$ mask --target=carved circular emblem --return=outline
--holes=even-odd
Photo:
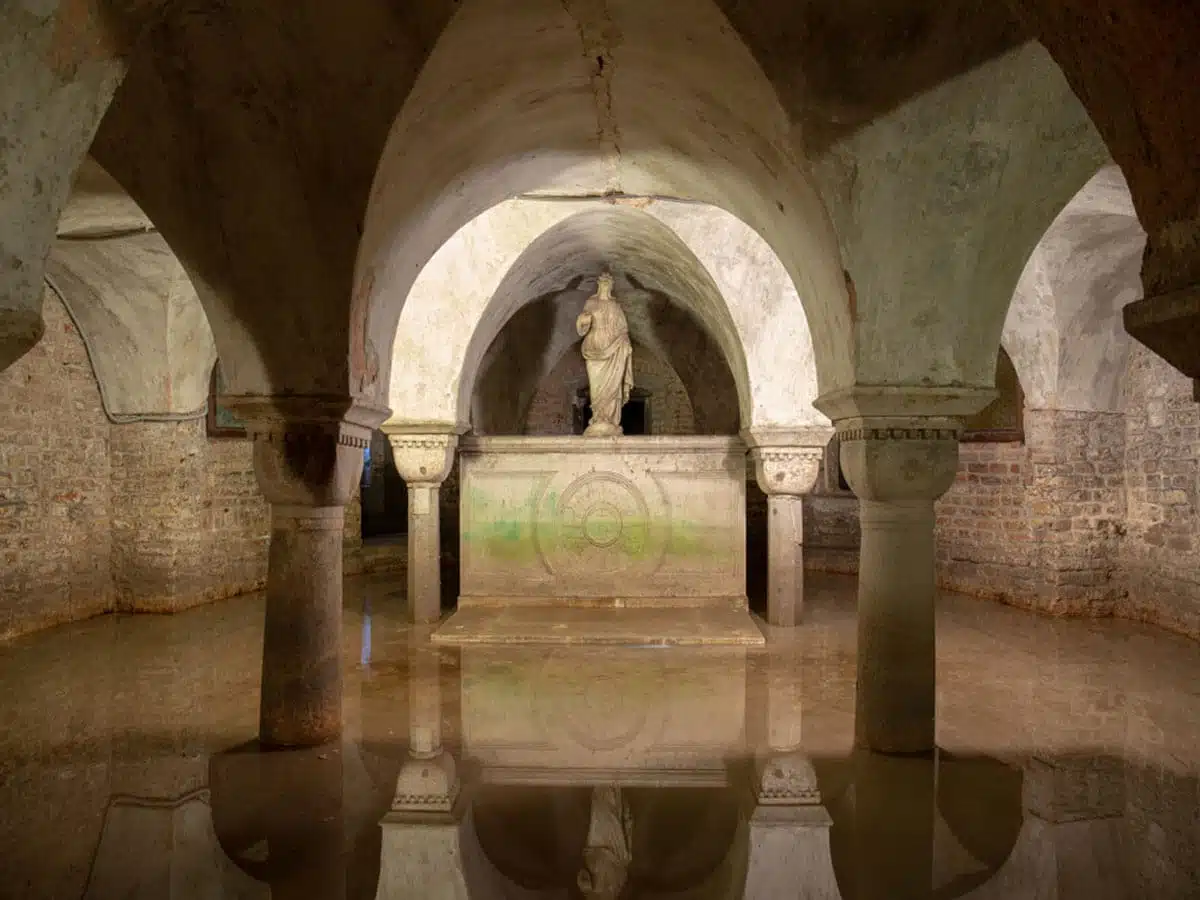
[[[655,520],[643,491],[625,476],[611,472],[590,472],[575,478],[559,494],[554,483],[548,485],[539,505],[535,535],[539,553],[547,568],[556,575],[570,574],[584,567],[593,575],[620,572],[636,573],[655,570],[661,561],[670,522],[661,512]]]
[[[601,548],[612,546],[620,539],[623,527],[623,517],[619,509],[611,503],[604,501],[592,505],[583,515],[583,532],[585,537],[593,546]]]

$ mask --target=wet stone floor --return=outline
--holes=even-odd
[[[106,617],[0,645],[0,897],[177,900],[232,898],[763,898],[1031,898],[1035,900],[1200,898],[1200,645],[1147,627],[1117,622],[1062,622],[951,594],[939,600],[939,751],[934,758],[884,758],[853,754],[854,580],[809,575],[807,624],[791,632],[770,633],[765,648],[433,647],[426,631],[403,624],[403,583],[380,579],[350,580],[344,609],[345,735],[340,744],[301,752],[260,753],[255,744],[262,619],[261,597],[236,599],[172,617]]]

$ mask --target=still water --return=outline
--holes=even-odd
[[[402,585],[381,578],[348,582],[344,635],[346,732],[342,743],[302,752],[262,752],[255,744],[262,599],[246,597],[168,618],[103,618],[0,645],[0,897],[177,900],[232,898],[704,898],[1044,898],[1048,900],[1200,898],[1200,645],[1145,627],[1115,622],[1060,622],[949,594],[939,604],[939,752],[930,758],[885,758],[853,753],[854,580],[820,576],[809,588],[807,625],[771,636],[765,648],[435,648],[426,631],[403,624]]]

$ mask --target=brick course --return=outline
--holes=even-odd
[[[260,588],[265,584],[270,514],[255,481],[250,441],[208,438],[203,420],[113,424],[106,418],[85,346],[60,301],[48,293],[44,308],[46,334],[36,347],[0,375],[0,639],[110,611],[169,612]],[[347,568],[353,570],[361,553],[357,499],[347,509]]]

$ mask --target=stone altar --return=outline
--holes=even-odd
[[[461,441],[461,576],[460,611],[473,606],[696,607],[705,605],[745,610],[745,509],[746,449],[739,438],[646,436],[579,439],[579,437],[472,437]]]

